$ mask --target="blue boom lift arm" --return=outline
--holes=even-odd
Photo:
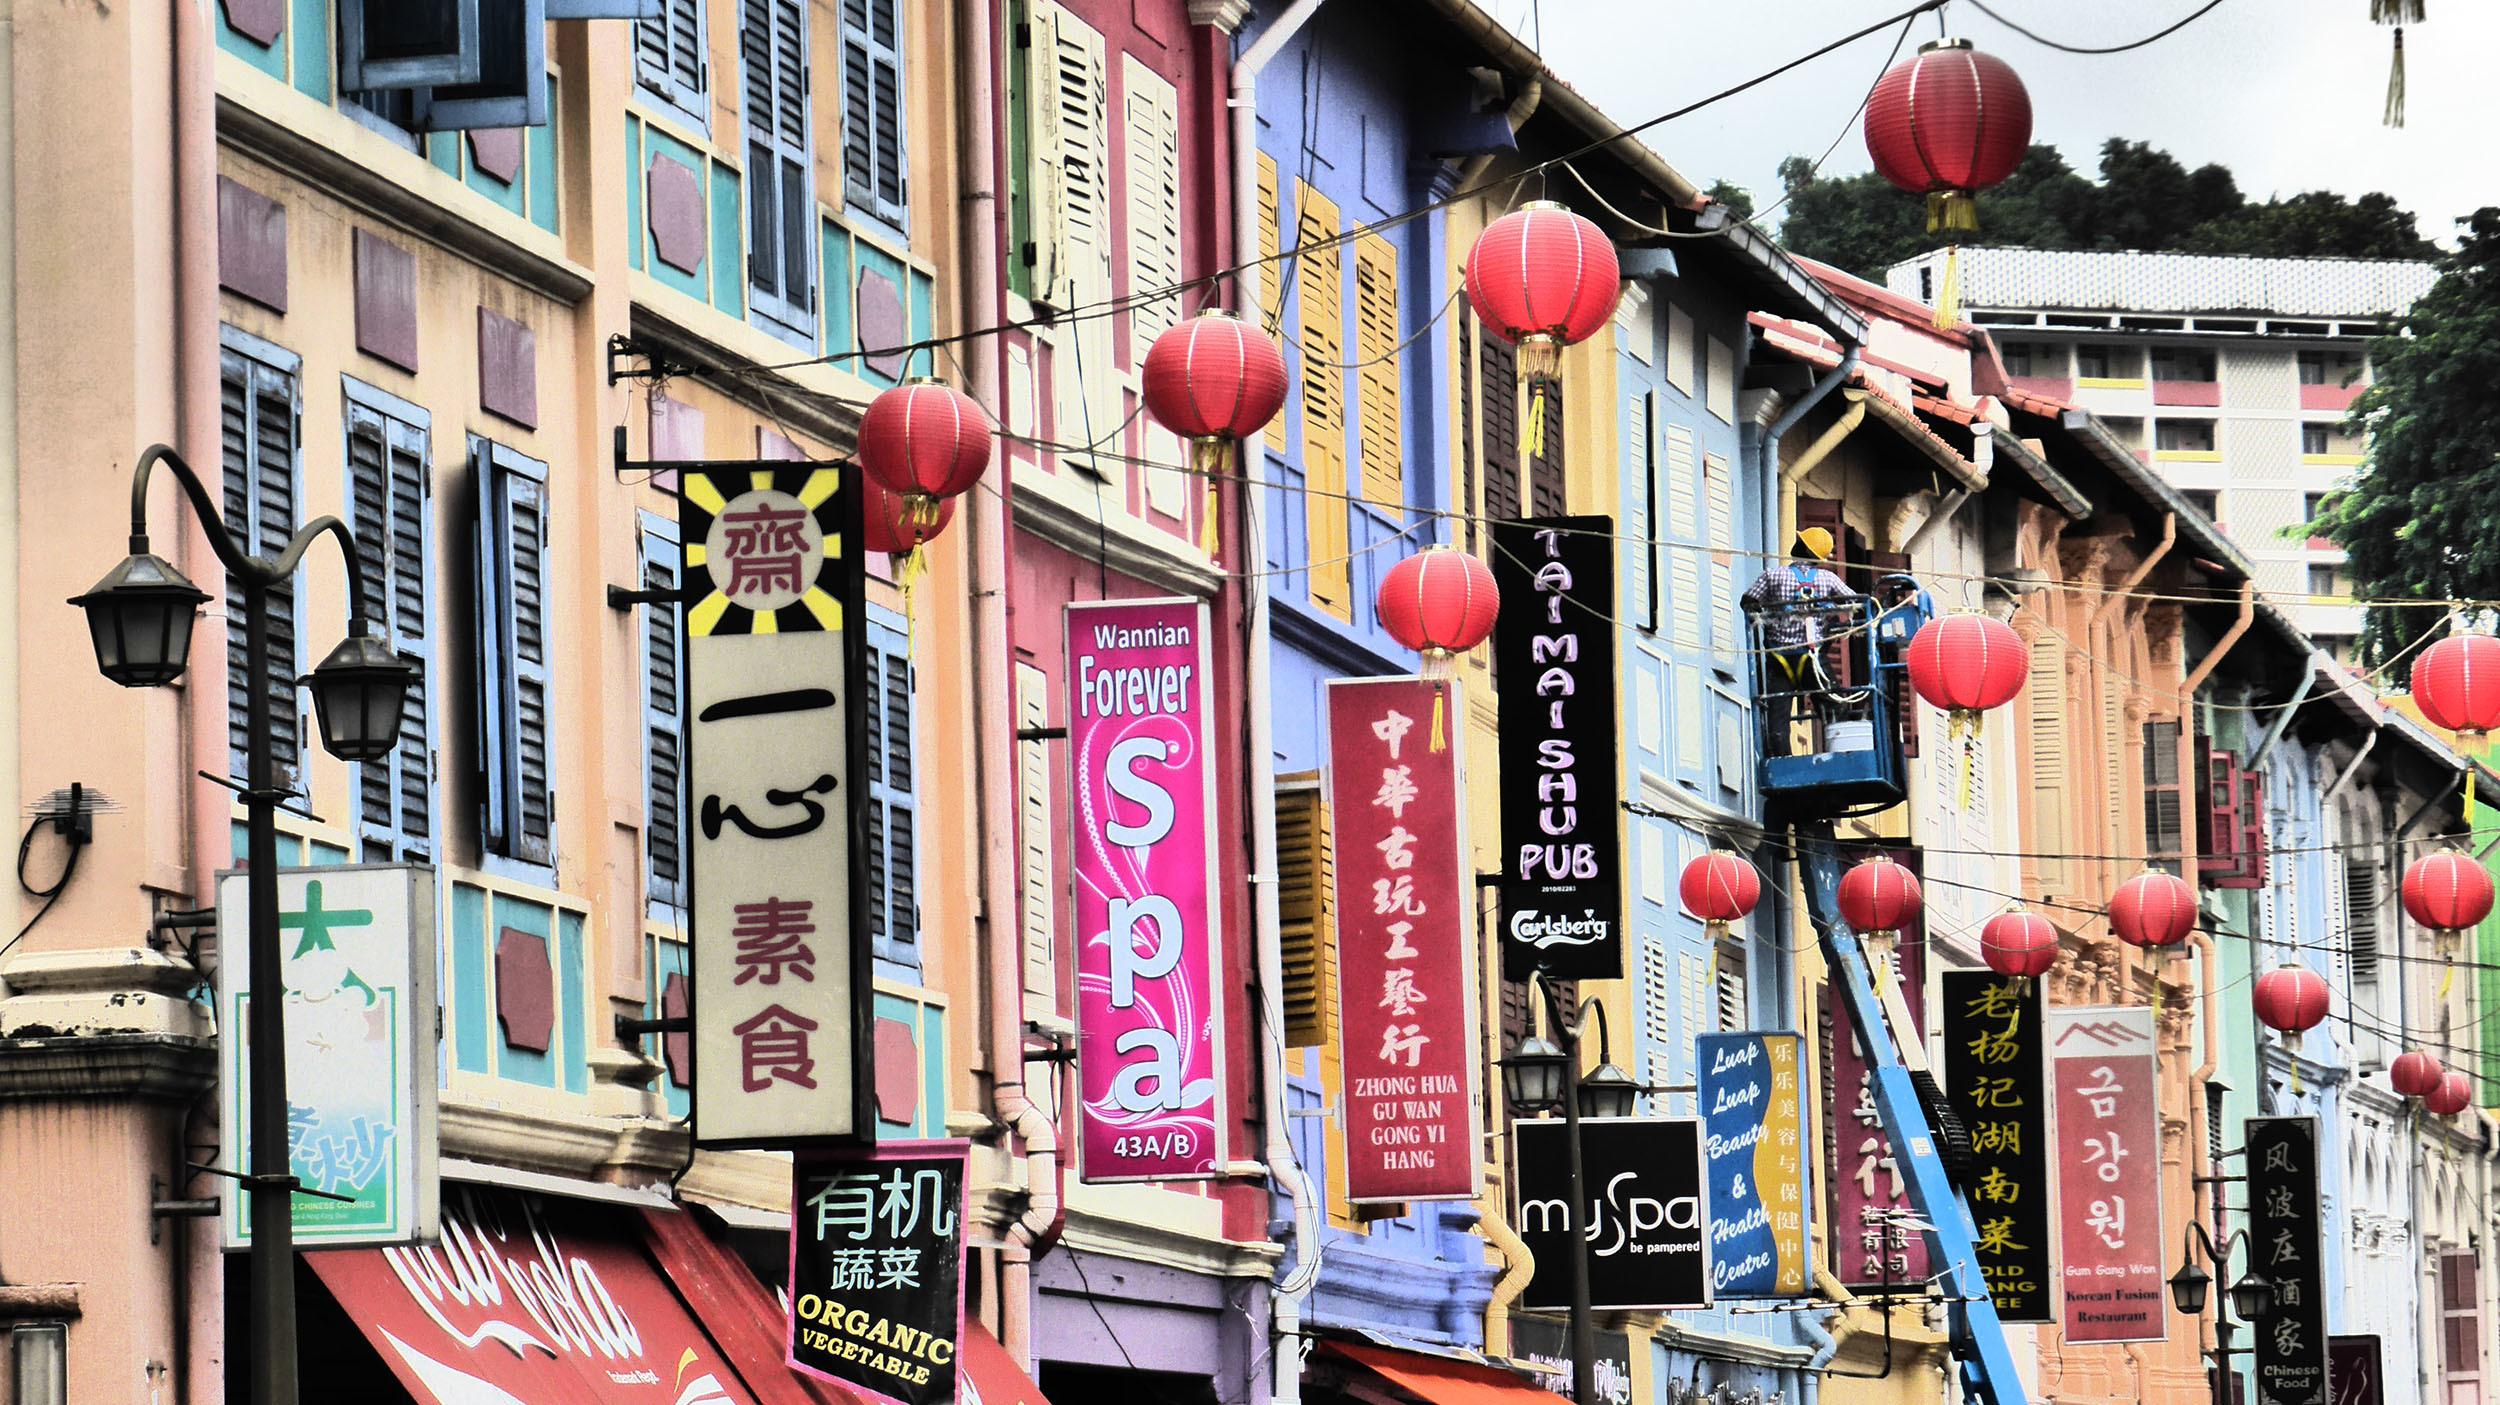
[[[1838,914],[1837,893],[1844,864],[1828,823],[1798,824],[1793,831],[1811,919],[1818,931],[1836,991],[1848,1004],[1852,1024],[1863,1042],[1874,1097],[1914,1208],[1924,1220],[1949,1311],[1951,1349],[1959,1364],[1965,1399],[1976,1405],[2030,1405],[1976,1257],[1976,1222],[1961,1192],[1953,1185],[1926,1105],[1887,1020],[1864,943]]]

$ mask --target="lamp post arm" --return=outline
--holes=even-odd
[[[162,462],[174,475],[202,523],[211,547],[228,572],[264,588],[289,578],[315,539],[324,534],[336,536],[341,548],[347,575],[351,637],[365,633],[363,577],[355,540],[339,517],[325,515],[301,526],[274,559],[252,555],[223,517],[216,500],[194,469],[171,447],[161,443],[148,446],[134,466],[132,481],[130,547],[132,554],[148,554],[147,494],[153,468]]]
[[[1595,996],[1591,996],[1580,1004],[1578,1028],[1583,1030],[1592,1011],[1596,1019],[1599,1042],[1598,1058],[1601,1066],[1611,1064],[1610,1036],[1605,1005]]]

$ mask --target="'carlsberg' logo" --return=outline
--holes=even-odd
[[[1581,916],[1551,915],[1529,910],[1513,913],[1507,930],[1513,940],[1541,950],[1557,946],[1582,946],[1605,940],[1611,923],[1597,916],[1595,909],[1584,909]]]

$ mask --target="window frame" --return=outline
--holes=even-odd
[[[357,520],[352,463],[347,448],[355,433],[355,413],[360,410],[414,431],[420,441],[420,555],[424,573],[423,606],[427,619],[425,637],[413,651],[390,630],[383,641],[403,656],[417,654],[418,686],[424,696],[427,834],[421,845],[410,846],[395,817],[391,829],[376,831],[364,817],[363,790],[374,762],[354,763],[351,806],[360,849],[381,839],[393,846],[390,859],[364,854],[364,862],[439,862],[443,852],[443,809],[440,788],[440,686],[437,643],[444,618],[437,593],[440,583],[433,508],[433,434],[429,410],[351,376],[341,375],[341,481],[345,488],[343,517],[358,534],[366,526]]]
[[[814,347],[821,336],[821,307],[817,287],[820,226],[815,195],[815,128],[810,57],[810,0],[747,0],[740,5],[739,28],[743,226],[741,233],[745,257],[743,288],[748,323],[792,344]],[[771,291],[758,286],[758,194],[767,180],[766,161],[771,163],[772,218],[778,242],[785,241],[791,229],[789,205],[794,195],[782,178],[791,169],[798,173],[797,197],[804,229],[795,249],[781,242]],[[758,133],[753,118],[757,105],[751,88],[754,74],[747,58],[747,4],[761,4],[773,19],[774,32],[764,40],[776,79],[766,108],[775,114],[771,133]],[[798,73],[801,134],[795,147],[784,134],[778,115],[782,100],[778,62],[779,20],[786,16],[798,26],[793,46],[799,57]]]

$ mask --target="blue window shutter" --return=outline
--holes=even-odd
[[[550,91],[546,67],[546,0],[479,0],[479,76],[471,82],[432,85],[415,93],[414,128],[428,132],[503,127],[539,127],[549,122]]]
[[[635,22],[634,39],[636,81],[649,91],[708,130],[708,43],[704,20],[703,0],[659,0],[654,13]]]
[[[481,74],[480,0],[340,0],[340,89],[351,92],[475,83]]]
[[[432,805],[431,663],[434,632],[430,606],[429,454],[427,429],[351,398],[346,407],[347,500],[364,580],[363,610],[381,638],[416,671],[417,683],[405,697],[398,743],[389,757],[357,767],[359,826],[368,862],[429,861],[436,851]]]
[[[647,892],[651,902],[681,907],[685,904],[682,687],[683,663],[681,604],[673,599],[653,600],[644,606],[644,636],[647,810],[646,825]],[[641,536],[643,588],[672,594],[680,587],[682,558],[677,540],[659,530],[658,519],[649,519]]]
[[[299,420],[296,375],[229,345],[220,353],[225,517],[254,554],[276,554],[292,536],[297,510]],[[266,674],[256,680],[248,674],[245,604],[240,590],[227,591],[230,768],[233,778],[246,778],[248,699],[253,688],[267,690],[272,702],[272,752],[278,785],[297,786],[301,774],[302,732],[296,677],[300,670],[298,612],[292,580],[271,587],[265,596],[271,615],[271,660]]]
[[[842,0],[841,43],[845,203],[900,229],[907,225],[907,153],[901,97],[900,0]]]
[[[879,959],[915,970],[922,965],[918,940],[917,864],[918,846],[913,677],[907,634],[883,616],[870,621],[868,663],[870,837],[868,854],[870,927],[873,952]]]
[[[759,319],[814,340],[816,325],[811,251],[816,225],[809,175],[811,167],[806,21],[807,0],[743,0],[740,37],[747,153],[745,181],[749,220],[748,279],[751,305]]]
[[[483,852],[502,854],[510,853],[510,792],[505,754],[509,746],[509,635],[505,580],[508,572],[493,446],[486,440],[470,438],[470,472],[474,522],[470,552],[475,653],[477,660],[471,704],[473,754],[479,769],[481,803],[479,841]]]
[[[480,652],[479,753],[486,780],[482,843],[487,852],[538,865],[553,864],[551,689],[545,596],[547,535],[545,465],[488,441],[472,439],[472,460],[479,491],[478,603]]]

